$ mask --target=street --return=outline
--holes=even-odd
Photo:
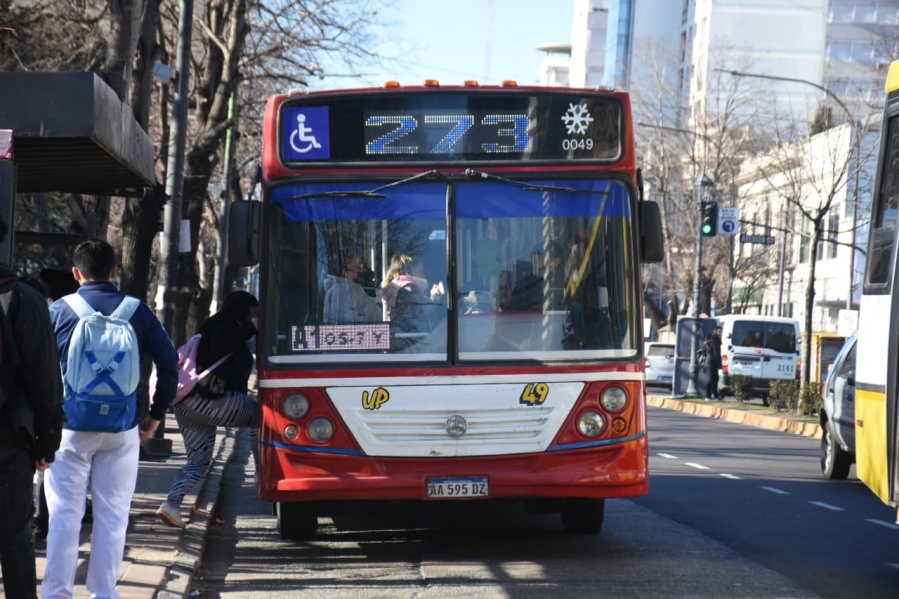
[[[893,597],[899,581],[898,529],[891,521],[892,512],[855,480],[833,484],[820,478],[817,440],[658,409],[650,409],[651,491],[645,498],[607,501],[605,526],[600,536],[565,535],[556,515],[529,515],[515,503],[438,503],[421,506],[378,504],[333,520],[323,520],[319,535],[312,542],[290,543],[279,539],[269,504],[257,500],[246,440],[241,438],[223,484],[216,523],[211,527],[201,573],[194,582],[195,597],[327,596],[332,597],[496,597],[577,596],[680,597]]]

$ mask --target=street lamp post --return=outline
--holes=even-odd
[[[852,124],[852,138],[850,142],[850,149],[854,143],[857,147],[860,142],[861,127],[858,121],[842,100],[827,88],[812,81],[796,78],[741,72],[742,71],[715,68],[714,71],[729,74],[735,77],[755,78],[804,84],[815,88],[823,92],[843,110]],[[852,300],[854,285],[855,256],[856,252],[855,244],[856,238],[859,173],[859,166],[856,162],[855,169],[855,183],[853,191],[853,213],[851,230],[849,275],[846,305],[847,310],[852,309]]]
[[[703,173],[694,183],[694,198],[700,214],[697,225],[697,237],[696,266],[693,295],[693,301],[695,313],[693,324],[693,332],[691,339],[690,364],[689,362],[690,375],[686,392],[688,396],[698,395],[698,380],[699,366],[696,356],[699,345],[699,339],[701,332],[700,319],[699,321],[702,285],[701,277],[702,273],[702,259],[703,241],[701,216],[704,203],[711,200],[711,194],[714,183]]]

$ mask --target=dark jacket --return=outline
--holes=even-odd
[[[175,396],[178,376],[178,353],[158,319],[146,303],[141,302],[129,321],[136,334],[141,355],[150,354],[156,367],[157,377],[156,390],[149,413],[155,420],[162,420],[168,407]],[[79,318],[63,298],[50,305],[50,314],[57,338],[62,374],[66,374],[68,347],[72,332]],[[111,314],[118,306],[125,296],[112,282],[93,282],[82,285],[78,291],[91,307],[105,315]]]
[[[10,281],[0,286],[0,304],[6,316],[5,323],[9,330],[3,331],[4,349],[4,368],[11,366],[11,361],[19,361],[12,374],[13,389],[0,412],[0,445],[32,448],[36,459],[44,458],[52,462],[61,440],[63,413],[63,396],[58,353],[45,299],[32,287],[20,281]],[[0,264],[0,279],[15,277],[15,272]],[[5,347],[9,343],[14,343],[14,347]]]
[[[201,372],[226,355],[231,354],[216,370],[202,379],[197,385],[198,393],[209,396],[219,396],[223,393],[232,392],[247,393],[249,378],[252,372],[254,357],[247,343],[258,332],[251,321],[241,321],[221,317],[225,315],[214,315],[205,321],[198,332],[202,335],[197,354],[197,366]]]
[[[715,370],[720,369],[722,365],[721,352],[721,342],[716,338],[708,338],[705,343],[703,348],[705,352],[705,358],[704,367]]]

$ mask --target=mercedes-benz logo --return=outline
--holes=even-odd
[[[462,416],[454,415],[447,419],[445,429],[449,436],[455,438],[459,438],[467,432],[467,422]]]

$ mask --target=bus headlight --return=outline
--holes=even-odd
[[[292,419],[300,419],[308,413],[309,409],[309,401],[305,396],[299,393],[293,393],[288,395],[283,399],[281,407],[282,414],[286,417]]]
[[[320,417],[312,420],[308,426],[308,434],[311,440],[318,443],[323,443],[331,439],[334,433],[334,425],[326,418]]]
[[[603,390],[601,397],[601,402],[604,408],[611,412],[618,412],[622,410],[626,407],[628,399],[627,393],[620,387],[614,386],[610,386]]]
[[[581,413],[578,418],[577,427],[580,433],[586,437],[595,437],[601,434],[604,428],[605,423],[601,415],[594,411],[590,410]]]

